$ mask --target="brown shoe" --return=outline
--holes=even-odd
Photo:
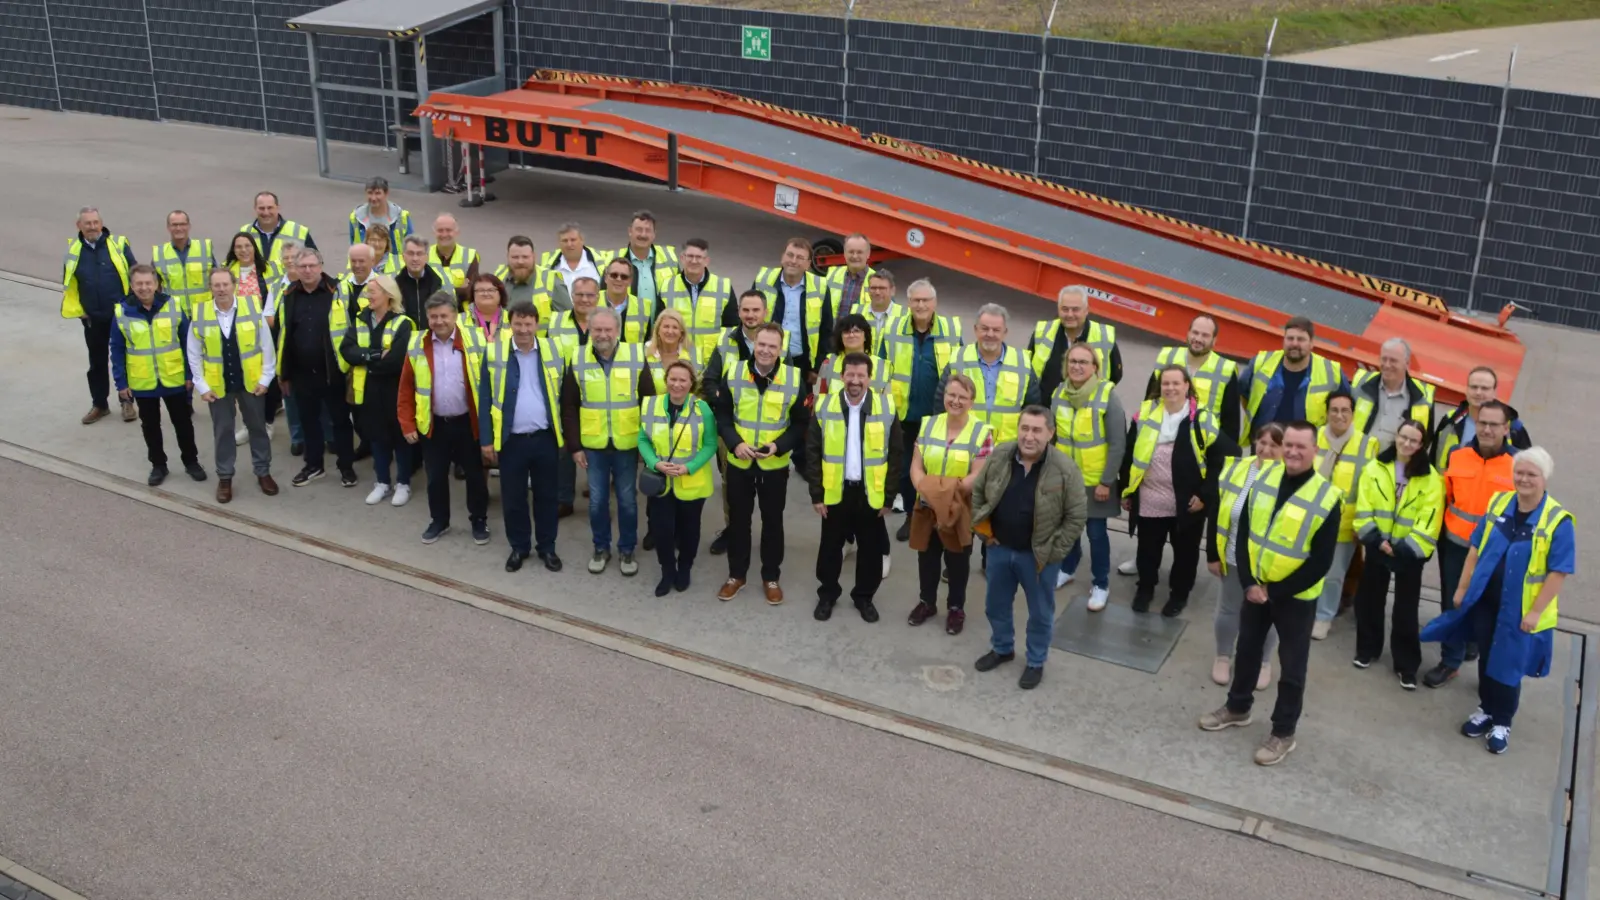
[[[574,508],[572,504],[558,504],[558,519],[570,517],[574,514]]]
[[[782,589],[777,581],[767,581],[764,586],[766,601],[769,605],[774,606],[781,604],[784,598]]]
[[[917,604],[908,616],[908,624],[912,626],[919,626],[931,618],[936,617],[937,611],[936,607],[924,601]]]
[[[82,417],[81,422],[84,425],[90,425],[109,415],[109,410],[101,408],[97,406],[92,406],[90,410]]]
[[[232,479],[219,477],[216,492],[216,499],[218,503],[225,504],[231,502],[233,496]]]
[[[730,577],[722,586],[717,593],[717,598],[722,601],[726,602],[731,600],[736,596],[746,583],[744,579]]]
[[[122,420],[125,422],[133,422],[137,421],[139,417],[137,407],[135,403],[131,401],[122,401],[121,406]]]
[[[262,493],[268,496],[276,496],[279,492],[279,488],[272,476],[269,474],[258,477],[258,484]]]

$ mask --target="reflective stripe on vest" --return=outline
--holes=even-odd
[[[386,353],[390,348],[401,323],[410,321],[402,314],[393,313],[385,320],[380,333],[380,347]],[[368,368],[365,364],[352,367],[351,380],[353,403],[358,406],[364,404],[364,394]],[[355,325],[357,347],[363,350],[372,349],[372,333],[367,318],[358,318]]]
[[[611,446],[619,450],[636,449],[639,433],[639,413],[638,380],[643,364],[643,346],[631,343],[617,344],[609,369],[600,363],[590,343],[576,352],[572,366],[580,395],[580,442],[585,449],[604,450]]]
[[[804,302],[801,318],[801,329],[804,335],[806,359],[817,358],[822,319],[827,291],[826,284],[820,276],[808,271],[805,275],[803,296]],[[782,269],[767,267],[759,270],[755,280],[758,288],[767,298],[769,317],[781,326],[783,318],[775,315],[778,302],[784,295],[778,284],[782,276]],[[786,335],[782,354],[786,359],[789,355],[789,339]]]
[[[696,299],[678,269],[657,268],[657,293],[666,307],[677,311],[684,317],[688,331],[688,339],[696,345],[704,359],[708,359],[717,348],[723,333],[721,322],[724,309],[732,299],[731,279],[708,273]]]
[[[1487,509],[1488,503],[1498,493],[1514,490],[1513,474],[1514,452],[1511,448],[1485,460],[1473,445],[1466,445],[1452,453],[1444,475],[1447,505],[1444,522],[1448,538],[1461,547],[1469,546],[1473,530],[1482,519],[1482,513],[1474,510]]]
[[[163,290],[182,304],[185,311],[193,317],[199,305],[210,297],[209,282],[209,270],[212,263],[212,248],[210,239],[190,240],[188,257],[181,257],[172,242],[152,247],[152,265],[162,276]]]
[[[1109,381],[1108,365],[1116,344],[1116,326],[1090,320],[1083,339],[1075,343],[1087,343],[1096,353],[1099,371]],[[1030,362],[1036,377],[1042,378],[1045,368],[1062,329],[1062,323],[1057,319],[1036,323],[1033,337],[1034,349]]]
[[[1311,541],[1340,499],[1338,488],[1315,472],[1280,508],[1276,508],[1280,488],[1286,469],[1282,462],[1271,462],[1265,466],[1252,489],[1249,510],[1250,526],[1247,551],[1252,573],[1258,584],[1267,585],[1285,580],[1309,558]],[[1315,599],[1322,593],[1322,578],[1315,585],[1295,595],[1299,599]]]
[[[791,409],[800,394],[801,377],[798,369],[783,362],[776,363],[768,388],[763,392],[756,386],[751,362],[736,357],[725,357],[724,369],[726,388],[730,393],[736,432],[743,442],[756,448],[773,442],[788,428]],[[778,470],[788,466],[790,454],[786,453],[757,459],[755,463],[764,470]],[[741,459],[728,446],[726,456],[726,463],[737,468],[749,468],[752,461]]]
[[[697,346],[692,343],[685,343],[680,346],[680,353],[676,358],[663,365],[658,354],[646,353],[645,364],[658,393],[666,394],[666,371],[673,361],[681,359],[692,366],[698,379],[703,371],[705,362]]]
[[[992,437],[992,428],[969,414],[968,420],[958,434],[953,437],[949,435],[948,414],[941,413],[925,420],[916,445],[921,454],[923,468],[927,475],[964,478],[971,473],[973,463],[986,441]]]
[[[884,508],[889,437],[889,429],[895,427],[895,417],[887,395],[870,393],[864,395],[860,426],[861,480],[866,490],[869,505],[876,510]],[[849,409],[843,392],[827,394],[815,410],[823,438],[822,479],[825,505],[836,505],[841,502],[847,462]]]
[[[1235,378],[1238,366],[1233,361],[1211,351],[1199,369],[1190,373],[1195,392],[1201,406],[1205,408],[1221,422],[1222,406],[1227,384]],[[1159,352],[1154,372],[1158,374],[1162,368],[1171,365],[1182,367],[1188,372],[1189,351],[1186,346],[1165,347]]]
[[[183,386],[185,379],[184,348],[180,345],[179,336],[183,315],[180,306],[169,296],[147,321],[142,316],[126,314],[121,303],[116,307],[115,320],[124,340],[125,373],[129,390],[150,391],[160,387],[174,388]]]
[[[1073,460],[1082,473],[1085,484],[1092,487],[1102,483],[1108,456],[1109,445],[1105,425],[1105,419],[1114,386],[1107,382],[1102,382],[1085,405],[1078,407],[1071,406],[1067,399],[1071,385],[1064,381],[1052,398],[1052,410],[1056,436],[1056,446]]]
[[[1430,469],[1429,474],[1408,479],[1403,495],[1397,501],[1396,462],[1375,461],[1364,469],[1355,493],[1354,535],[1361,540],[1383,539],[1395,544],[1408,544],[1418,558],[1425,559],[1435,553],[1443,509],[1443,487],[1441,477]]]
[[[437,266],[448,276],[449,283],[459,290],[465,286],[468,271],[472,264],[479,261],[477,251],[457,244],[450,263],[444,263],[438,253],[438,245],[434,244],[429,247],[428,263]]]
[[[1341,377],[1337,363],[1313,353],[1310,360],[1304,404],[1306,420],[1319,428],[1325,424],[1327,397],[1338,387]],[[1278,350],[1256,354],[1252,364],[1252,377],[1247,405],[1252,422],[1256,416],[1273,378],[1283,361],[1284,351]]]
[[[491,366],[491,397],[490,410],[494,448],[498,453],[502,448],[506,429],[510,424],[514,410],[504,410],[507,380],[504,376],[506,366],[513,363],[514,339],[510,329],[499,332],[499,338],[489,347],[488,360],[505,360],[505,365]],[[546,338],[537,338],[536,345],[545,395],[550,408],[550,425],[558,446],[562,443],[562,429],[559,411],[559,395],[566,364],[552,341]]]
[[[912,317],[906,316],[897,321],[896,326],[885,335],[883,347],[890,366],[891,391],[897,416],[903,420],[908,413],[909,399],[916,348],[917,335]],[[959,318],[935,315],[927,334],[927,339],[933,341],[935,372],[942,373],[961,347],[962,327]]]
[[[280,219],[279,229],[272,235],[270,241],[264,242],[263,236],[254,220],[246,223],[235,231],[248,234],[256,246],[257,253],[263,260],[278,260],[278,254],[272,252],[276,246],[278,241],[286,238],[294,241],[304,248],[309,236],[309,228],[291,220]]]
[[[831,266],[824,277],[825,283],[829,289],[833,304],[833,311],[836,318],[841,314],[854,312],[862,305],[870,305],[870,297],[867,285],[876,270],[870,266],[866,267],[865,273],[860,282],[858,296],[850,298],[843,297],[845,282],[849,272],[848,265]]]
[[[503,374],[504,359],[494,351],[502,336],[510,333],[509,317],[505,309],[498,309],[498,322],[493,339],[489,337],[478,324],[476,315],[471,309],[458,315],[457,327],[462,336],[463,352],[466,358],[466,368],[469,387],[472,392],[475,408],[482,409],[479,380],[486,362],[492,370],[491,379]]]
[[[263,364],[263,352],[260,339],[266,328],[259,299],[252,296],[235,297],[233,332],[239,354],[245,391],[250,393],[260,382]],[[199,305],[191,326],[200,335],[202,356],[202,376],[211,390],[219,399],[226,396],[224,361],[224,337],[213,300],[208,299]]]
[[[538,335],[542,337],[547,335],[553,318],[552,299],[551,293],[554,287],[554,281],[559,275],[552,271],[535,268],[532,274],[531,282],[533,290],[530,298],[538,312]],[[509,291],[513,288],[512,274],[508,265],[502,264],[496,268],[493,274],[500,279]],[[515,285],[521,287],[527,285]]]
[[[587,320],[584,328],[580,329],[573,310],[565,310],[555,314],[551,322],[548,335],[561,355],[569,360],[575,356],[582,344],[580,340],[587,332]]]
[[[1563,519],[1576,519],[1546,492],[1540,517],[1534,527],[1528,563],[1522,591],[1522,613],[1524,618],[1533,607],[1548,576],[1548,557],[1555,530]],[[1559,620],[1558,604],[1560,596],[1553,596],[1538,620],[1533,632],[1544,631],[1555,627]],[[1506,516],[1517,499],[1513,491],[1494,495],[1488,506],[1489,513],[1497,518]],[[1486,528],[1478,546],[1480,556],[1487,550],[1491,530]]]
[[[971,412],[995,431],[995,441],[1004,442],[1016,439],[1023,401],[1031,375],[1031,370],[1019,349],[1007,346],[1003,348],[995,383],[996,387],[994,397],[987,396],[987,387],[980,348],[974,344],[960,347],[949,364],[948,373],[964,374],[973,382],[975,389]]]
[[[1142,403],[1138,416],[1139,428],[1137,432],[1131,458],[1129,480],[1122,496],[1131,498],[1137,490],[1153,459],[1165,410],[1161,400],[1152,400]],[[1190,442],[1202,479],[1206,476],[1206,462],[1205,449],[1213,444],[1218,436],[1218,428],[1208,411],[1197,408],[1191,413],[1189,433]]]
[[[1354,498],[1363,470],[1368,463],[1374,460],[1379,452],[1376,440],[1352,429],[1335,463],[1330,479],[1343,496]],[[1354,538],[1355,503],[1351,502],[1342,505],[1339,541],[1348,542]],[[1327,435],[1327,427],[1318,428],[1316,464],[1320,472],[1330,447]]]
[[[1216,548],[1223,575],[1227,574],[1232,565],[1229,541],[1236,526],[1233,520],[1233,511],[1239,497],[1252,483],[1252,469],[1258,460],[1254,455],[1230,459],[1219,477],[1216,535]]]
[[[63,299],[60,312],[63,318],[80,318],[85,315],[78,286],[74,276],[82,254],[83,244],[80,238],[75,237],[69,241],[68,249],[63,259]],[[107,234],[103,238],[106,242],[106,250],[119,277],[124,295],[130,292],[129,267],[127,261],[127,240],[119,236]]]
[[[1375,392],[1381,395],[1384,390],[1381,380],[1381,373],[1369,370],[1364,370],[1357,373],[1352,392],[1354,401],[1353,426],[1359,433],[1369,434],[1377,413],[1378,403],[1367,392],[1367,385],[1376,380]],[[1408,407],[1404,417],[1416,420],[1424,426],[1424,435],[1431,427],[1434,387],[1420,382],[1408,376],[1405,385]],[[1413,389],[1420,395],[1422,400],[1414,404],[1408,403]]]
[[[645,398],[641,407],[641,426],[650,435],[652,447],[659,461],[687,464],[699,451],[702,446],[704,421],[697,398],[690,394],[675,423],[668,413],[669,396],[663,395]],[[713,491],[712,466],[706,465],[693,474],[667,477],[668,494],[684,500],[691,500],[709,497]]]

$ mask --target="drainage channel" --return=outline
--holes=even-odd
[[[1600,700],[1600,649],[1590,636],[1569,632],[1570,654],[1563,695],[1563,742],[1557,782],[1551,796],[1551,846],[1544,896],[1580,900],[1588,899],[1592,835],[1591,831],[1596,749],[1596,715]]]

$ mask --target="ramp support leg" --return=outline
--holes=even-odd
[[[669,191],[676,192],[682,191],[679,185],[679,139],[677,133],[669,133],[667,137],[667,187]]]

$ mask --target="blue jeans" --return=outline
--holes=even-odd
[[[1089,518],[1085,530],[1088,538],[1093,588],[1108,588],[1110,565],[1109,555],[1110,551],[1106,520],[1102,518]],[[1060,570],[1070,574],[1075,574],[1082,558],[1081,540],[1076,542],[1064,561],[1059,566]]]
[[[988,547],[986,612],[991,628],[991,648],[998,654],[1014,653],[1013,605],[1018,587],[1023,589],[1028,609],[1028,618],[1026,626],[1026,666],[1042,667],[1048,654],[1055,618],[1054,586],[1060,564],[1048,564],[1042,572],[1036,571],[1033,551],[1019,551],[997,544]]]
[[[305,444],[299,412],[299,406],[292,392],[290,395],[283,398],[283,408],[288,424],[291,443]],[[332,425],[331,418],[325,407],[323,415],[323,435],[332,435]]]
[[[594,545],[596,552],[610,551],[611,545],[610,489],[615,485],[619,520],[617,548],[620,554],[631,554],[636,548],[638,523],[636,481],[639,456],[636,449],[620,450],[586,450],[589,496],[589,515]]]
[[[1456,543],[1446,534],[1439,539],[1436,552],[1439,562],[1441,590],[1441,610],[1447,612],[1455,608],[1455,596],[1466,559],[1469,554],[1469,548]],[[1458,670],[1465,660],[1466,641],[1448,641],[1441,644],[1441,664],[1453,670]]]
[[[394,465],[398,483],[409,487],[413,471],[412,460],[412,445],[402,439],[393,443],[386,437],[370,441],[376,483],[387,485],[391,484],[391,461]]]

